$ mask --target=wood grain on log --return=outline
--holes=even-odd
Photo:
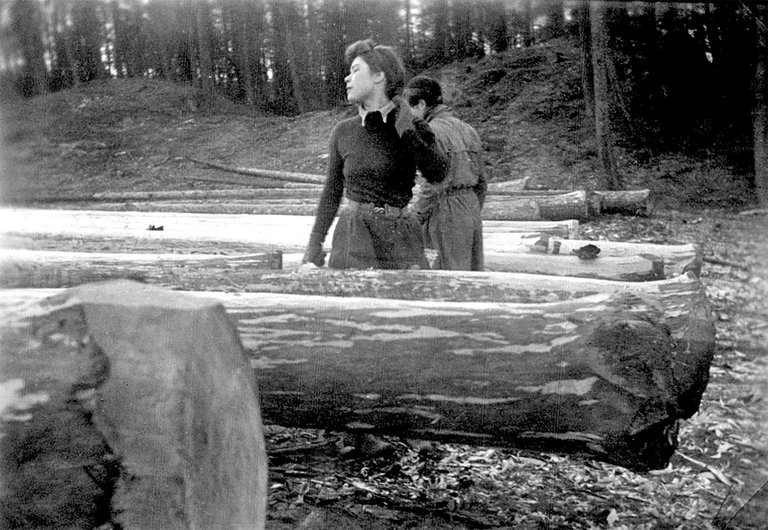
[[[229,256],[192,254],[138,254],[29,251],[25,250],[3,250],[0,254],[0,287],[7,288],[58,287],[69,287],[91,282],[122,278],[136,280],[148,283],[167,286],[203,284],[215,282],[219,285],[233,282],[235,278],[247,278],[257,269],[282,269],[282,254],[279,250],[271,253]]]
[[[204,293],[221,300],[236,323],[260,381],[264,416],[277,424],[377,431],[431,439],[585,451],[593,456],[638,469],[664,467],[676,444],[675,421],[694,412],[706,383],[714,345],[714,333],[703,293],[676,297],[671,291],[658,295],[609,292],[563,302],[538,304],[390,300],[254,293]],[[40,295],[47,290],[8,290],[6,300]],[[676,282],[653,282],[672,291]]]
[[[1,299],[2,374],[24,392],[17,401],[28,404],[19,420],[2,422],[4,487],[2,492],[4,516],[32,522],[32,527],[93,528],[105,523],[122,528],[264,528],[266,511],[266,456],[255,380],[234,327],[220,303],[196,296],[185,295],[127,281],[80,286],[44,300],[35,295]]]
[[[502,253],[491,251],[485,251],[485,267],[487,271],[508,272],[513,272],[559,276],[606,279],[621,281],[646,281],[663,279],[665,275],[664,270],[664,260],[656,256],[647,254],[623,257],[600,257],[590,260],[584,260],[572,255],[554,256],[543,254],[528,254]]]

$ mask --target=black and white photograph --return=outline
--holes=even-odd
[[[0,0],[0,528],[11,530],[481,530],[760,530],[768,525],[768,0],[677,2],[590,0]]]

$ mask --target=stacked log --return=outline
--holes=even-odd
[[[154,211],[196,213],[216,213],[266,215],[290,215],[309,216],[315,214],[320,187],[325,177],[317,175],[251,168],[233,168],[217,163],[192,160],[210,167],[253,177],[249,188],[232,190],[138,191],[97,193],[81,195],[56,195],[10,198],[16,204],[32,203],[39,206],[66,202],[70,208],[116,211]],[[526,178],[516,181],[490,184],[486,202],[482,215],[485,220],[585,220],[607,213],[619,213],[631,215],[651,215],[650,190],[610,191],[563,190],[525,190]]]
[[[487,272],[399,271],[331,271],[323,269],[290,269],[303,249],[313,222],[313,216],[259,216],[51,210],[41,217],[36,210],[0,210],[8,238],[28,238],[36,249],[63,236],[95,243],[154,246],[159,255],[6,251],[0,261],[7,287],[59,287],[81,282],[126,275],[172,289],[201,292],[222,302],[235,322],[263,389],[264,412],[269,421],[283,425],[358,430],[444,440],[577,451],[636,469],[663,467],[674,449],[677,421],[696,412],[705,387],[714,344],[712,321],[698,275],[701,258],[695,245],[647,245],[578,240],[578,220],[513,222],[488,220],[484,224]],[[190,251],[219,245],[236,254],[189,256]],[[268,258],[279,248],[285,270],[267,270]],[[598,247],[598,256],[588,260],[575,255],[586,245]],[[31,296],[24,289],[8,296]],[[179,257],[167,253],[184,250]]]

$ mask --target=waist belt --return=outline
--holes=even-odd
[[[466,186],[464,187],[460,187],[446,188],[445,192],[447,196],[457,195],[463,193],[470,192],[474,192],[474,188],[472,187]]]
[[[396,217],[405,216],[407,212],[407,208],[400,208],[386,204],[378,205],[371,203],[366,203],[348,199],[347,208],[349,211],[362,213],[366,213],[386,216],[389,217]]]

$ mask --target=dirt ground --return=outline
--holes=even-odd
[[[391,440],[396,453],[385,458],[344,458],[341,434],[270,427],[270,448],[309,448],[285,452],[271,460],[268,529],[511,528],[726,528],[764,528],[768,497],[768,216],[754,205],[743,178],[717,161],[674,156],[645,158],[641,164],[632,153],[622,152],[620,166],[628,188],[650,187],[658,206],[650,218],[605,216],[580,226],[584,238],[661,243],[697,243],[705,258],[702,276],[717,327],[716,353],[699,413],[681,425],[679,448],[667,469],[640,474],[604,463],[567,455],[441,444],[426,449],[400,440]],[[189,106],[191,90],[151,80],[111,80],[31,100],[6,99],[0,104],[2,136],[0,192],[4,202],[56,194],[84,194],[105,191],[242,188],[245,179],[192,163],[188,156],[229,165],[323,174],[330,127],[348,111],[341,109],[289,118],[266,116],[217,100],[212,113],[199,113]],[[536,55],[490,58],[476,66],[460,65],[439,72],[459,115],[475,126],[483,139],[492,182],[529,176],[532,186],[572,189],[595,186],[597,170],[587,128],[578,124],[578,101],[567,97],[577,71],[545,76],[555,63],[550,49]],[[508,73],[521,64],[539,66],[539,77],[526,84],[509,73],[496,80],[487,72],[504,67]]]

